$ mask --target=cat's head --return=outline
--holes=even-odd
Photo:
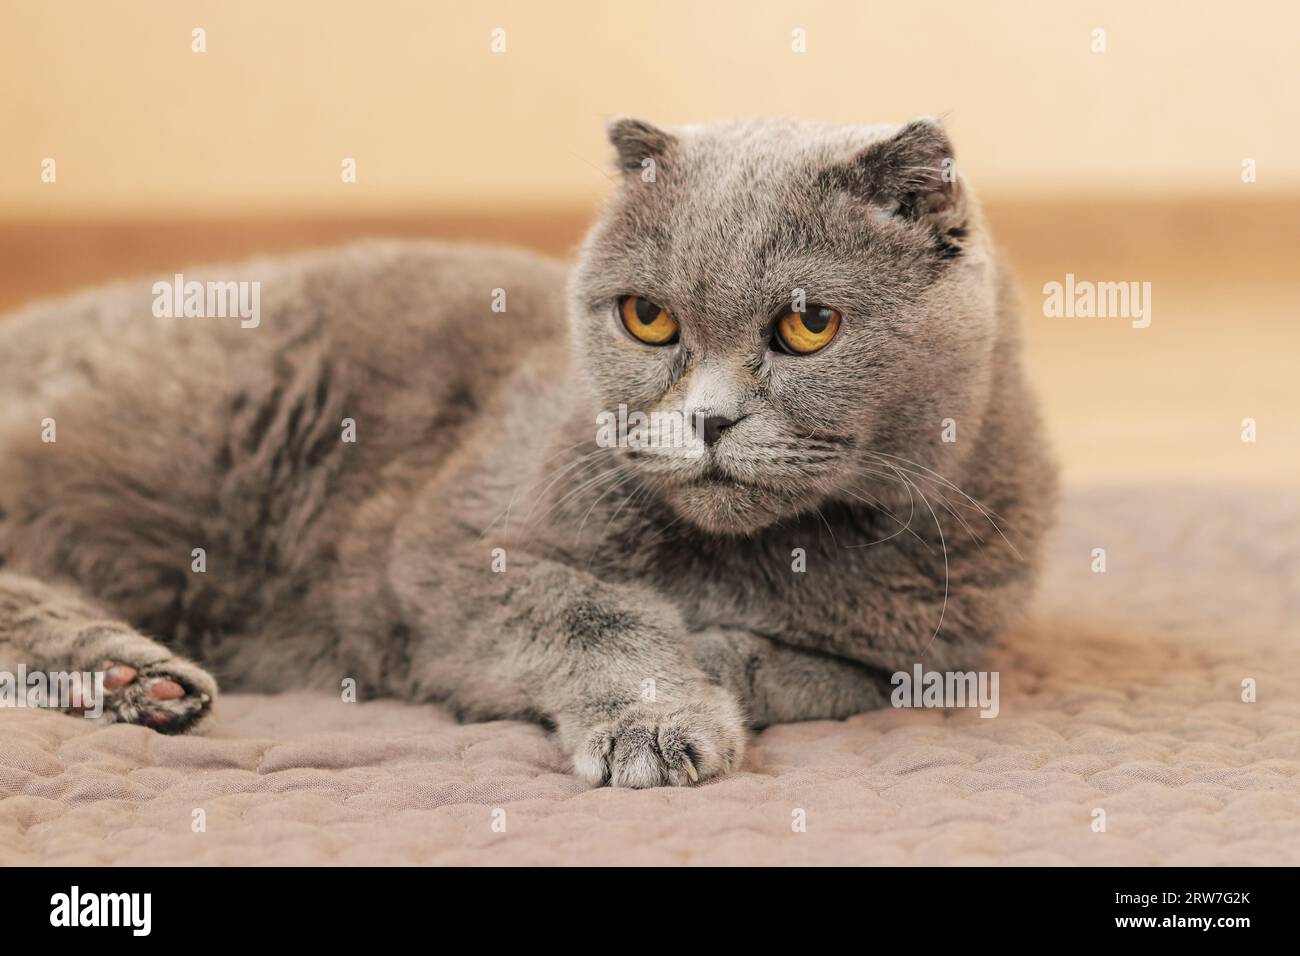
[[[996,327],[992,254],[969,190],[955,170],[950,140],[937,121],[921,120],[898,127],[849,127],[790,120],[720,123],[666,130],[625,118],[608,126],[619,164],[619,186],[585,244],[570,287],[572,341],[606,425],[632,418],[632,439],[615,452],[680,515],[712,533],[748,533],[837,497],[851,498],[885,471],[880,455],[896,455],[928,467],[949,454],[940,437],[947,419],[977,426],[988,394]]]

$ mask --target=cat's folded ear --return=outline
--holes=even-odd
[[[938,120],[925,118],[911,121],[893,135],[867,146],[856,155],[831,169],[831,180],[836,186],[846,189],[900,217],[954,228],[965,220],[965,198],[956,171],[952,145],[946,132]]]
[[[673,145],[674,139],[672,135],[644,121],[628,117],[618,117],[607,123],[607,137],[615,149],[619,168],[627,172],[640,171],[645,168],[647,159],[660,162]]]

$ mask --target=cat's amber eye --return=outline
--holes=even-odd
[[[652,345],[670,345],[677,340],[679,329],[678,323],[667,310],[648,300],[637,296],[626,296],[621,300],[619,308],[621,319],[625,327],[632,336],[641,342]]]
[[[841,313],[828,307],[809,304],[804,312],[788,310],[778,318],[775,328],[775,336],[783,350],[796,355],[807,355],[818,351],[828,345],[838,332],[841,324]]]

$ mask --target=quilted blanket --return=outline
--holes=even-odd
[[[985,720],[974,710],[887,709],[841,721],[782,725],[758,734],[739,773],[693,789],[588,790],[566,773],[562,755],[541,728],[513,721],[460,726],[440,708],[383,701],[348,703],[329,695],[224,696],[207,735],[179,738],[42,711],[0,709],[0,863],[6,864],[1300,864],[1300,494],[1268,487],[1129,487],[1075,488],[1067,497],[1035,608],[998,646],[987,665],[1000,674],[998,716]]]

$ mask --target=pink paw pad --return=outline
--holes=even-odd
[[[180,684],[170,679],[163,678],[154,681],[148,685],[149,693],[154,699],[163,701],[179,699],[185,695],[185,690]]]
[[[186,692],[183,686],[176,681],[168,678],[158,678],[147,681],[146,688],[150,696],[155,700],[164,701],[177,700],[185,696]],[[136,669],[124,664],[111,664],[105,669],[104,686],[106,690],[118,690],[133,683],[139,675]]]
[[[137,675],[136,670],[128,665],[115,664],[108,667],[105,672],[104,687],[109,690],[115,690],[127,685],[134,681]]]

